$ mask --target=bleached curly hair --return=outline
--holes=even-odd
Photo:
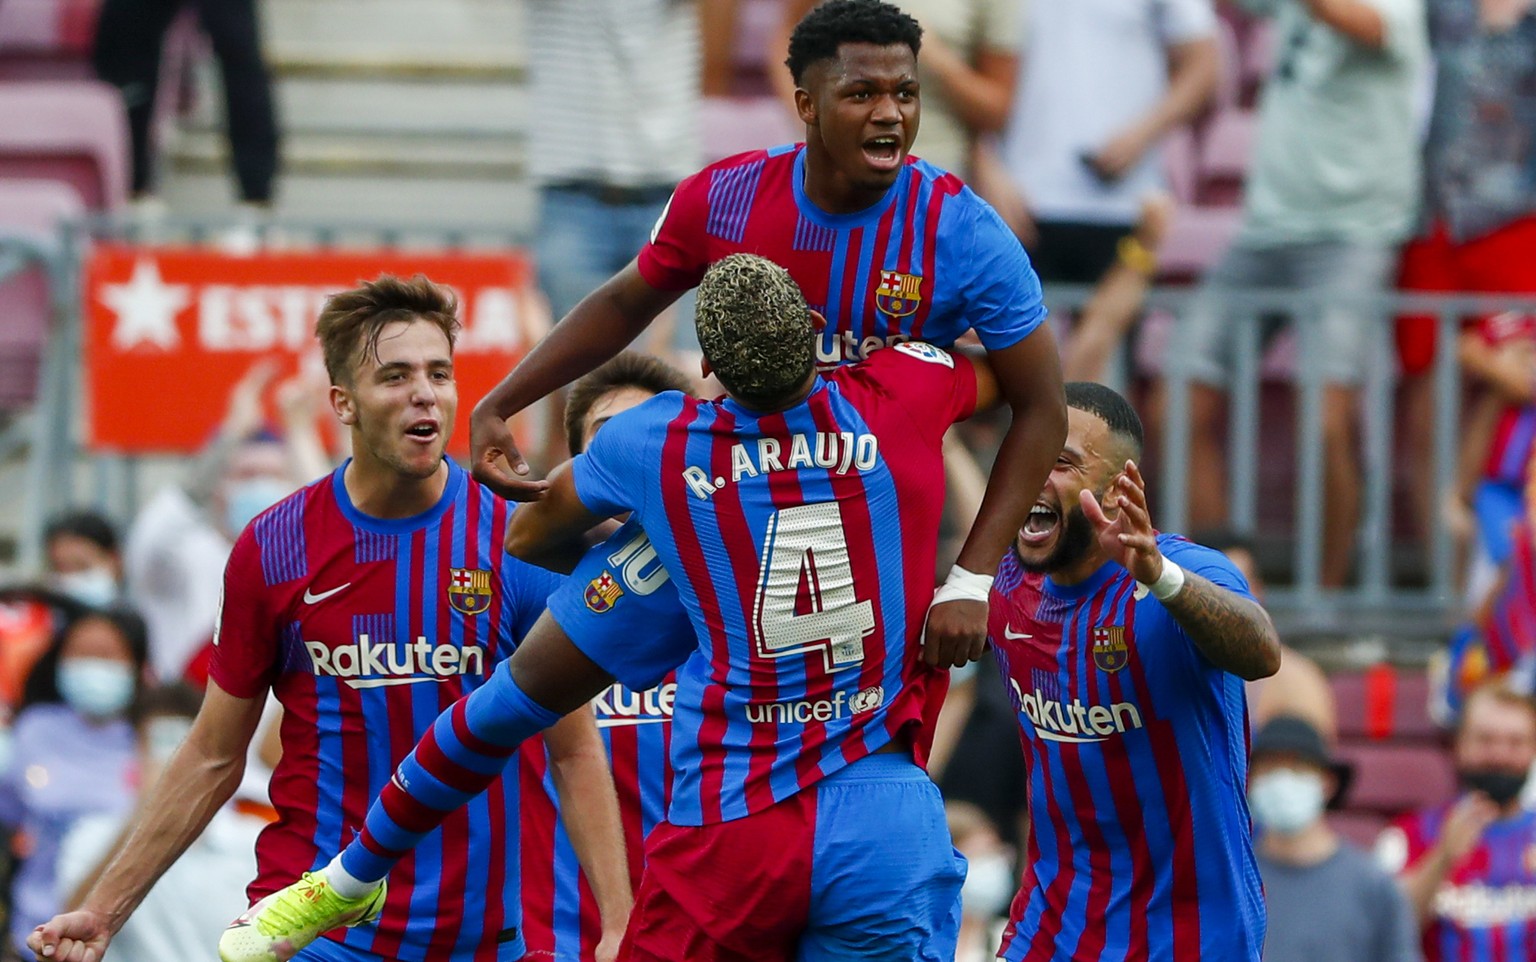
[[[806,380],[815,365],[815,336],[809,308],[800,289],[786,269],[761,256],[735,253],[711,265],[697,288],[695,317],[698,339],[703,353],[717,377],[733,396],[752,407],[772,407],[794,393]]]

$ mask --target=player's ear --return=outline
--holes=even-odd
[[[350,393],[340,385],[332,384],[329,390],[328,400],[339,421],[344,425],[351,426],[357,422],[356,406]]]
[[[709,379],[713,374],[713,370],[707,358],[701,356],[700,363],[701,375],[703,379]]]
[[[817,112],[814,98],[810,92],[804,88],[797,86],[794,96],[796,111],[802,122],[809,126],[816,126],[818,122]]]
[[[813,309],[809,311],[813,330],[818,333],[822,333],[827,329],[828,323],[825,316]]]

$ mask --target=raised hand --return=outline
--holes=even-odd
[[[524,502],[539,500],[548,488],[548,482],[529,478],[530,469],[518,450],[506,420],[489,410],[483,410],[477,405],[470,418],[471,447],[471,472],[473,477],[499,495],[510,500]]]
[[[1080,499],[1085,514],[1094,527],[1099,543],[1108,558],[1124,566],[1139,583],[1152,584],[1161,576],[1163,565],[1162,556],[1156,541],[1156,531],[1152,525],[1145,495],[1145,482],[1135,462],[1127,459],[1123,470],[1106,489],[1102,506],[1090,490],[1081,491]]]

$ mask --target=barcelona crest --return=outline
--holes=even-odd
[[[1099,626],[1092,630],[1092,651],[1095,664],[1102,671],[1113,673],[1123,669],[1128,661],[1129,650],[1124,637],[1124,626]]]
[[[590,582],[584,592],[585,605],[595,613],[606,613],[623,594],[623,589],[608,571],[604,571],[601,575]]]
[[[922,277],[888,270],[882,270],[875,296],[876,305],[879,310],[892,317],[904,317],[915,313],[921,303],[921,289]]]
[[[492,571],[481,569],[450,568],[448,599],[451,606],[456,610],[467,615],[476,615],[484,612],[488,609],[492,596]]]

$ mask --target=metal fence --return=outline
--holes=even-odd
[[[1453,535],[1440,515],[1425,520],[1429,536],[1420,565],[1428,579],[1410,584],[1394,577],[1392,531],[1394,448],[1400,427],[1393,396],[1398,377],[1390,333],[1394,316],[1410,313],[1435,316],[1438,338],[1433,368],[1433,480],[1436,491],[1448,491],[1455,481],[1462,395],[1456,344],[1463,318],[1509,310],[1536,314],[1536,297],[1395,295],[1356,299],[1378,329],[1360,381],[1361,507],[1356,584],[1332,591],[1321,587],[1324,488],[1323,381],[1312,363],[1321,309],[1339,303],[1335,296],[1285,291],[1247,291],[1228,299],[1235,342],[1227,436],[1231,529],[1244,534],[1261,534],[1288,547],[1290,580],[1271,589],[1269,604],[1293,626],[1329,629],[1400,624],[1439,625],[1456,610]],[[133,459],[82,450],[78,438],[82,330],[81,265],[93,239],[148,240],[118,225],[99,221],[66,225],[51,249],[0,237],[0,280],[19,267],[43,264],[55,294],[55,315],[36,408],[31,418],[27,508],[21,535],[21,564],[36,563],[43,519],[77,499],[76,468],[83,463],[92,489],[88,500],[124,518],[137,505],[139,464]],[[1299,348],[1293,372],[1286,378],[1295,392],[1294,452],[1288,470],[1294,485],[1294,520],[1289,530],[1259,532],[1260,460],[1283,456],[1260,425],[1261,390],[1276,380],[1262,377],[1261,324],[1276,313],[1291,317]],[[279,227],[286,248],[335,249],[375,248],[440,252],[522,244],[528,239],[515,233],[412,225],[286,224]],[[1159,528],[1186,531],[1190,445],[1190,380],[1173,364],[1162,369],[1167,401],[1155,480]],[[196,242],[216,239],[229,225],[174,221],[158,226],[155,242]],[[1179,318],[1196,292],[1187,288],[1156,288],[1148,295],[1147,310]],[[1046,296],[1053,313],[1064,318],[1088,302],[1089,288],[1053,287]],[[13,456],[22,439],[0,431],[0,453]]]

